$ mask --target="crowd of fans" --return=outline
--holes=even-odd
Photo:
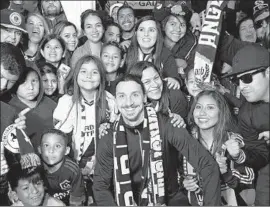
[[[86,10],[80,15],[81,28],[77,28],[68,18],[73,13],[65,13],[60,0],[19,1],[11,0],[9,7],[1,10],[1,103],[1,139],[0,204],[18,206],[63,206],[67,205],[86,206],[92,205],[121,206],[151,206],[155,205],[186,206],[252,205],[269,206],[269,37],[269,5],[262,0],[228,1],[222,13],[222,26],[210,83],[198,82],[194,68],[194,61],[204,20],[212,1],[158,1],[150,15],[139,17],[127,2],[112,4],[108,1],[105,10]]]

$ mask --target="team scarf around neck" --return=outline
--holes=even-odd
[[[143,126],[143,131],[141,135],[142,139],[141,153],[142,155],[142,180],[141,189],[139,197],[139,203],[135,203],[131,183],[130,170],[128,152],[128,147],[133,147],[127,145],[126,131],[122,117],[116,123],[114,129],[113,144],[114,142],[114,173],[115,195],[117,204],[122,206],[151,205],[164,205],[165,197],[164,178],[164,174],[162,156],[162,141],[160,134],[156,111],[151,107],[146,107],[145,110],[146,111]]]

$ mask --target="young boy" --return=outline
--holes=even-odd
[[[44,171],[41,166],[22,169],[22,166],[19,164],[14,164],[10,169],[8,173],[8,180],[10,184],[12,190],[9,197],[12,198],[13,202],[12,206],[65,206],[65,204],[59,200],[50,196],[45,192],[43,179],[44,177]]]
[[[123,67],[124,63],[124,52],[118,43],[114,42],[108,42],[103,45],[103,46],[101,50],[101,59],[105,67],[106,73],[106,87],[105,89],[113,95],[115,96],[115,85],[116,81],[120,75],[121,73],[120,68]]]
[[[70,151],[70,147],[67,146],[68,138],[66,134],[59,130],[55,129],[49,129],[42,134],[41,140],[41,144],[39,149],[45,170],[45,181],[47,185],[49,194],[56,198],[60,199],[62,201],[67,205],[83,205],[85,198],[85,193],[83,178],[79,166],[69,158],[66,156]]]

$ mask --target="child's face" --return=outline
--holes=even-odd
[[[117,71],[121,65],[122,63],[121,53],[120,49],[114,46],[110,45],[104,48],[101,55],[101,59],[105,67],[106,71],[106,73],[113,73]]]
[[[56,63],[60,62],[61,59],[63,55],[63,49],[60,43],[57,39],[52,39],[46,44],[43,51],[43,55],[46,61],[50,63]]]
[[[105,43],[110,41],[114,41],[118,43],[120,43],[120,29],[117,27],[113,25],[111,26],[109,26],[105,32],[104,37]]]
[[[194,70],[190,70],[188,74],[188,76],[185,82],[186,84],[187,89],[188,91],[191,96],[196,97],[198,93],[199,94],[202,91],[198,86],[195,80],[195,77]]]
[[[45,94],[50,96],[51,95],[56,91],[57,87],[57,78],[55,74],[53,73],[46,73],[46,74],[42,76],[43,86]]]
[[[44,185],[42,180],[40,180],[34,183],[29,181],[25,179],[22,179],[18,181],[18,185],[15,191],[18,198],[24,205],[25,206],[38,206],[43,203],[42,202],[44,197],[45,192],[44,189]]]
[[[95,90],[99,87],[101,79],[101,78],[97,65],[92,61],[85,63],[81,66],[77,79],[78,84],[81,91],[91,91]]]
[[[42,158],[43,161],[48,165],[54,165],[58,164],[62,161],[64,156],[69,153],[69,147],[66,146],[66,143],[63,137],[59,135],[55,134],[45,134],[42,138],[41,146],[40,147],[40,151]]]
[[[17,96],[22,100],[28,101],[32,101],[38,96],[39,92],[40,84],[38,76],[36,72],[32,71],[30,72],[29,72],[26,79],[24,83],[19,86],[17,92]]]

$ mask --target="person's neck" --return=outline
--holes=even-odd
[[[95,99],[96,90],[90,90],[92,91],[88,90],[87,91],[85,90],[80,90],[83,97],[87,102],[91,102],[92,101]]]
[[[201,143],[208,145],[204,147],[207,147],[207,149],[210,149],[212,145],[214,139],[213,138],[213,128],[211,128],[209,129],[204,130],[200,129],[200,135],[201,137],[199,138],[203,139],[200,141],[202,141]]]
[[[264,102],[269,103],[269,87],[268,89],[265,96],[263,100]]]
[[[123,40],[130,40],[133,36],[135,32],[135,28],[131,29],[133,30],[126,32],[128,31],[123,31],[122,36]]]
[[[44,169],[50,174],[54,173],[59,170],[62,165],[62,164],[64,161],[64,160],[63,158],[60,162],[55,165],[49,166],[51,165],[46,165],[48,164],[44,163]]]
[[[98,57],[100,57],[101,48],[102,46],[102,42],[101,41],[97,42],[95,42],[89,41],[89,43],[91,50],[92,54]]]
[[[30,108],[35,108],[37,104],[37,101],[31,101],[23,99],[18,96],[17,96],[19,100]]]
[[[32,56],[36,54],[38,50],[39,44],[38,43],[34,43],[29,40],[28,43],[28,48],[26,52],[27,54]]]
[[[169,38],[165,37],[164,41],[164,45],[170,50],[173,48],[176,43],[170,40]]]
[[[109,81],[115,81],[117,77],[117,73],[115,72],[113,73],[106,73],[106,80]]]
[[[143,53],[146,54],[150,54],[154,49],[154,47],[150,48],[140,48]]]
[[[57,17],[55,16],[50,15],[46,16],[46,18],[52,21]],[[57,16],[58,16],[58,15],[57,14]]]
[[[127,120],[127,119],[123,117],[123,119],[125,123],[126,124],[130,126],[131,127],[135,127],[140,125],[144,120],[144,112],[142,112],[138,119],[134,121]]]

